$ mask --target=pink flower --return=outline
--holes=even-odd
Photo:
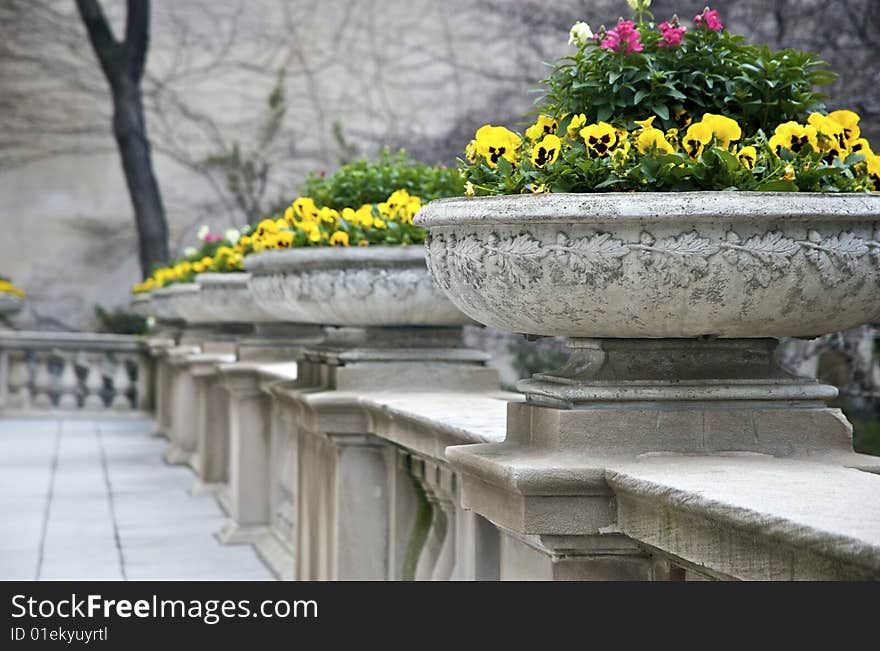
[[[722,31],[724,27],[718,15],[717,10],[711,10],[707,6],[700,15],[694,16],[694,21],[696,25],[714,31]]]
[[[602,49],[609,49],[626,54],[643,50],[643,45],[639,42],[640,32],[635,29],[635,24],[631,21],[627,21],[621,20],[614,29],[608,30],[604,39],[601,43]]]
[[[662,36],[661,40],[657,43],[662,47],[671,48],[679,46],[682,42],[683,35],[686,30],[678,24],[676,20],[673,20],[673,23],[667,22],[663,22],[658,26]]]
[[[209,243],[219,242],[224,239],[222,235],[218,234],[213,234],[209,233],[204,236],[204,242]]]

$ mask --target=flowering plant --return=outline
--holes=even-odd
[[[16,286],[6,277],[0,276],[0,293],[10,294],[20,299],[25,297],[25,292]]]
[[[201,244],[197,247],[186,247],[182,257],[171,265],[157,267],[148,278],[132,287],[132,294],[143,293],[175,283],[192,282],[197,274],[209,271],[234,271],[243,269],[243,250],[238,243],[250,234],[252,227],[246,226],[241,229],[227,229],[223,235],[212,234],[208,226],[202,226],[197,233]]]
[[[252,237],[243,237],[246,253],[277,249],[313,246],[366,246],[372,244],[401,245],[423,243],[426,231],[412,224],[413,217],[422,205],[420,197],[411,194],[403,188],[391,193],[383,202],[361,204],[358,208],[346,207],[339,210],[325,206],[319,207],[312,197],[299,197],[286,209],[283,217],[263,220],[255,228]]]
[[[825,114],[810,86],[823,79],[812,56],[791,51],[776,53],[743,44],[741,37],[727,36],[717,12],[707,8],[693,20],[697,28],[687,32],[675,17],[656,26],[646,20],[648,2],[634,0],[638,22],[621,20],[612,30],[600,29],[596,35],[582,22],[572,27],[571,40],[579,52],[556,67],[547,83],[550,90],[536,122],[521,135],[501,126],[483,125],[466,149],[466,160],[460,163],[468,194],[543,192],[737,190],[804,191],[868,191],[880,189],[880,159],[860,135],[858,114],[846,110]],[[736,70],[728,68],[729,59],[737,62]]]
[[[801,120],[812,112],[823,110],[824,95],[813,91],[814,86],[831,83],[835,76],[814,55],[790,49],[776,51],[746,43],[744,37],[726,32],[717,11],[706,8],[694,18],[690,29],[675,16],[656,24],[647,10],[648,3],[636,4],[636,22],[622,19],[612,28],[601,27],[594,36],[585,24],[576,25],[579,36],[571,39],[577,50],[573,55],[562,58],[543,82],[546,91],[539,111],[552,115],[584,113],[588,123],[614,120],[630,127],[647,114],[657,116],[657,128],[685,127],[691,117],[698,118],[704,113],[723,114],[737,121],[749,132],[793,120]]]
[[[347,207],[353,207],[383,202],[396,190],[405,190],[412,195],[416,195],[426,202],[443,197],[460,196],[463,191],[463,180],[456,169],[440,165],[428,165],[411,159],[403,149],[394,154],[385,147],[374,160],[362,159],[343,166],[331,175],[310,175],[303,188],[303,195],[312,198],[318,207],[332,208],[340,211]]]

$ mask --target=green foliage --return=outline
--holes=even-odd
[[[107,333],[131,335],[139,335],[146,334],[147,330],[147,323],[145,318],[133,313],[127,312],[118,308],[111,312],[107,310],[100,305],[95,305],[95,313],[99,322],[98,332]]]
[[[546,93],[539,103],[538,112],[555,116],[572,113],[585,115],[588,123],[612,120],[631,129],[636,121],[656,114],[655,126],[665,129],[683,125],[688,115],[697,121],[706,112],[734,118],[749,134],[790,120],[801,121],[811,112],[823,110],[826,96],[815,91],[814,86],[830,84],[836,76],[815,55],[791,49],[776,51],[748,44],[742,36],[705,29],[692,29],[686,32],[681,46],[669,48],[658,45],[661,36],[653,23],[638,24],[644,50],[627,54],[602,48],[593,39],[586,42],[576,53],[557,62],[543,83]]]
[[[372,204],[385,201],[394,191],[402,189],[421,198],[423,203],[442,197],[459,196],[464,192],[464,186],[458,170],[440,165],[429,165],[410,159],[404,150],[394,153],[384,147],[375,160],[363,159],[345,165],[330,176],[311,174],[304,185],[303,194],[312,198],[319,207],[327,207],[339,210],[348,207],[356,208],[364,204]]]

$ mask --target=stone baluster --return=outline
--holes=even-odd
[[[23,351],[10,351],[8,359],[8,390],[5,407],[10,410],[29,410],[32,400],[30,382],[31,376],[28,363]]]
[[[81,357],[81,361],[86,369],[85,392],[83,403],[83,408],[87,410],[102,410],[106,407],[102,395],[103,387],[103,378],[100,363],[102,356],[95,354],[84,353]]]
[[[129,376],[126,359],[123,357],[119,356],[114,359],[108,358],[108,362],[113,366],[112,381],[112,385],[113,395],[111,405],[111,409],[118,411],[123,411],[131,409],[131,402],[128,394],[132,384]]]
[[[415,578],[417,562],[429,531],[432,517],[432,506],[428,501],[420,484],[412,475],[411,466],[415,461],[408,451],[401,448],[391,447],[388,453],[393,456],[388,465],[395,468],[390,484],[389,515],[390,520],[389,569],[388,580],[411,580]]]
[[[424,460],[414,460],[411,467],[414,476],[420,484],[431,507],[431,518],[430,527],[424,544],[419,555],[414,578],[420,581],[431,580],[440,562],[447,533],[447,516],[444,510],[439,505],[440,500],[434,492],[432,483],[427,480],[427,475],[431,472]]]
[[[142,353],[135,356],[133,359],[135,365],[134,392],[134,407],[139,410],[146,411],[150,410],[150,402],[151,398],[150,394],[151,378],[153,366],[148,356]]]
[[[50,409],[53,407],[52,394],[54,383],[49,367],[50,355],[40,353],[34,356],[35,371],[33,384],[34,388],[34,392],[33,407],[40,409]]]
[[[59,397],[58,398],[58,408],[64,410],[76,410],[79,406],[79,382],[76,375],[75,360],[75,354],[68,352],[58,354],[58,358],[62,365],[58,386]]]

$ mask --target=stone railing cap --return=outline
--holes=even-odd
[[[393,246],[341,247],[318,247],[276,251],[269,251],[248,256],[245,260],[246,270],[256,273],[270,273],[280,271],[334,268],[402,267],[413,267],[422,268],[426,266],[424,249],[423,245],[399,245]]]
[[[471,224],[570,223],[587,219],[595,219],[610,222],[628,221],[657,222],[666,218],[686,216],[694,221],[739,220],[778,218],[800,221],[820,217],[858,219],[880,222],[880,195],[856,193],[788,193],[719,191],[715,192],[562,193],[450,198],[432,201],[417,213],[413,223],[425,227]]]

